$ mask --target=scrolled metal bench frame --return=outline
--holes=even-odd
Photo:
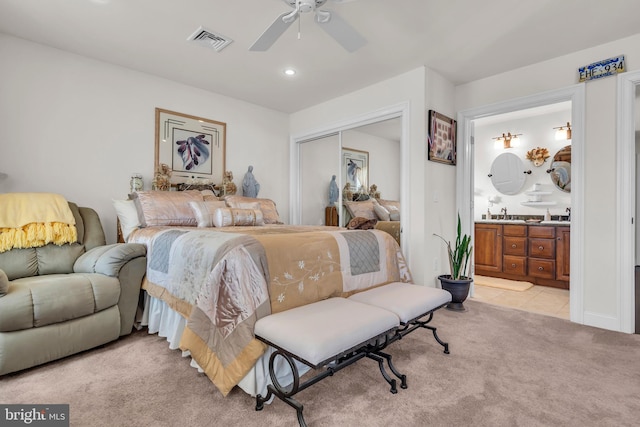
[[[269,373],[272,383],[267,386],[268,393],[264,398],[260,393],[256,397],[256,411],[262,410],[265,403],[275,396],[295,409],[300,427],[307,427],[303,414],[304,406],[297,400],[293,396],[320,381],[365,357],[377,361],[382,376],[391,386],[390,391],[393,395],[397,393],[397,382],[387,374],[384,364],[385,360],[391,372],[401,381],[400,388],[407,389],[406,375],[400,373],[393,364],[391,355],[383,352],[385,348],[418,328],[425,328],[431,330],[436,341],[444,347],[444,353],[449,354],[449,344],[441,340],[437,334],[435,327],[428,325],[433,318],[434,312],[447,304],[443,304],[410,321],[388,331],[378,335],[348,350],[316,364],[307,361],[296,355],[281,348],[276,344],[258,336],[257,338],[275,349],[269,360]],[[285,387],[278,380],[274,367],[275,359],[279,356],[284,358],[292,373],[293,383]],[[296,366],[294,359],[303,363],[315,370],[325,368],[323,371],[301,383],[299,372]],[[425,320],[420,320],[426,316],[430,316]]]

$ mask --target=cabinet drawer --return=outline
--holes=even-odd
[[[527,275],[526,274],[526,258],[524,257],[511,256],[505,255],[503,261],[503,272],[505,273],[523,276]]]
[[[528,231],[529,237],[538,238],[555,238],[555,227],[551,226],[530,226]]]
[[[529,238],[528,253],[530,257],[539,258],[544,258],[555,259],[555,240],[549,239]]]
[[[526,237],[527,235],[527,226],[525,225],[503,225],[503,235],[508,236],[522,237]]]
[[[503,252],[505,255],[526,256],[527,240],[525,237],[515,237],[503,236]]]
[[[528,263],[528,275],[541,278],[551,279],[555,279],[555,261],[553,260],[537,259],[529,258]]]

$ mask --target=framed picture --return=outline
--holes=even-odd
[[[358,192],[362,187],[368,194],[368,183],[369,173],[368,169],[369,161],[369,152],[343,147],[342,150],[342,181],[345,185],[349,183],[353,192]]]
[[[156,130],[155,135],[155,174],[161,169],[161,165],[165,163],[171,170],[171,184],[179,184],[193,178],[201,179],[216,184],[222,183],[225,167],[226,123],[156,108],[155,113]]]
[[[456,121],[448,117],[433,110],[429,110],[428,115],[428,160],[452,165],[456,165]]]

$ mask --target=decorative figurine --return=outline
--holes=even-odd
[[[245,174],[242,186],[243,190],[243,196],[247,197],[256,198],[258,194],[260,188],[260,184],[256,180],[252,172],[253,170],[253,166],[249,166],[246,174]]]
[[[378,199],[381,197],[381,193],[377,190],[377,185],[373,184],[370,186],[369,193],[370,198]]]
[[[336,175],[333,175],[329,186],[329,206],[334,206],[335,202],[338,200],[339,196],[339,190],[338,186],[336,182]]]
[[[343,199],[348,201],[352,201],[353,199],[353,192],[351,189],[351,185],[348,181],[344,186],[343,191]]]
[[[168,191],[171,185],[170,180],[172,172],[168,165],[163,163],[159,166],[158,170],[155,175],[152,184],[154,190]]]

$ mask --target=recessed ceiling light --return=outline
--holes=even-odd
[[[288,68],[283,71],[285,75],[290,76],[292,76],[296,74],[296,70],[295,70],[291,68]]]

